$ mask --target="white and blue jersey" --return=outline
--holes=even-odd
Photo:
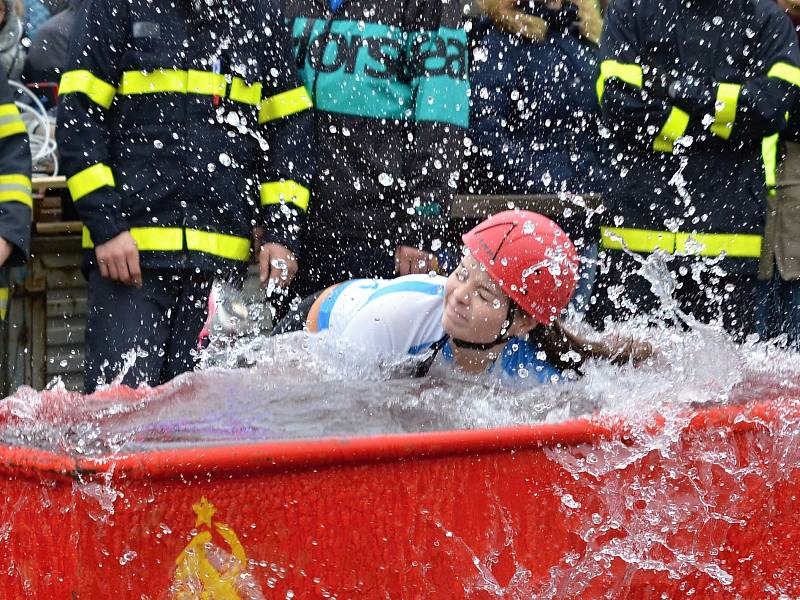
[[[325,331],[348,344],[382,359],[396,359],[405,355],[421,355],[446,336],[441,323],[444,307],[444,295],[445,277],[425,275],[410,275],[390,280],[374,279],[353,280],[338,285],[321,301],[314,330],[321,332]],[[545,361],[544,355],[523,338],[512,338],[506,344],[497,361],[489,370],[507,380],[519,382],[526,381],[537,384],[555,382],[561,379],[561,372]],[[453,353],[449,342],[443,346],[440,356],[446,361],[453,362]]]

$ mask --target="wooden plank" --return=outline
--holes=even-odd
[[[551,217],[561,217],[565,208],[569,207],[574,211],[595,210],[601,205],[601,196],[594,194],[579,195],[575,194],[542,194],[532,195],[505,194],[501,195],[456,195],[451,206],[450,219],[484,218],[495,213],[515,208],[533,211]]]
[[[37,234],[46,235],[75,234],[81,233],[82,227],[82,222],[78,221],[65,221],[61,222],[36,222],[36,230]]]
[[[66,176],[34,176],[32,179],[32,186],[34,190],[57,189],[63,189],[67,187]]]

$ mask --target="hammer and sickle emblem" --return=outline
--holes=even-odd
[[[227,524],[211,520],[217,511],[215,507],[204,497],[192,507],[196,515],[195,527],[202,528],[189,542],[177,558],[174,580],[171,590],[171,600],[244,600],[240,595],[237,587],[240,583],[242,573],[246,571],[248,562],[245,551],[236,534]],[[225,550],[213,544],[214,531],[223,539],[229,550]]]

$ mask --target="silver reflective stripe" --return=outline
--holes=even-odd
[[[17,115],[0,116],[0,126],[8,124],[13,122],[22,121],[22,119],[19,114],[15,114]]]
[[[30,196],[31,194],[31,187],[27,186],[21,184],[9,183],[4,184],[0,182],[0,192],[13,191],[19,191],[24,193],[25,195]]]

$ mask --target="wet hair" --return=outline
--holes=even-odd
[[[527,336],[527,341],[539,350],[545,353],[546,361],[554,367],[562,371],[571,371],[579,376],[583,375],[581,368],[589,358],[601,358],[617,365],[623,365],[632,361],[639,362],[654,354],[651,347],[637,349],[629,343],[621,344],[609,344],[604,340],[591,340],[585,339],[571,332],[563,326],[561,322],[556,319],[551,326],[537,325]]]

